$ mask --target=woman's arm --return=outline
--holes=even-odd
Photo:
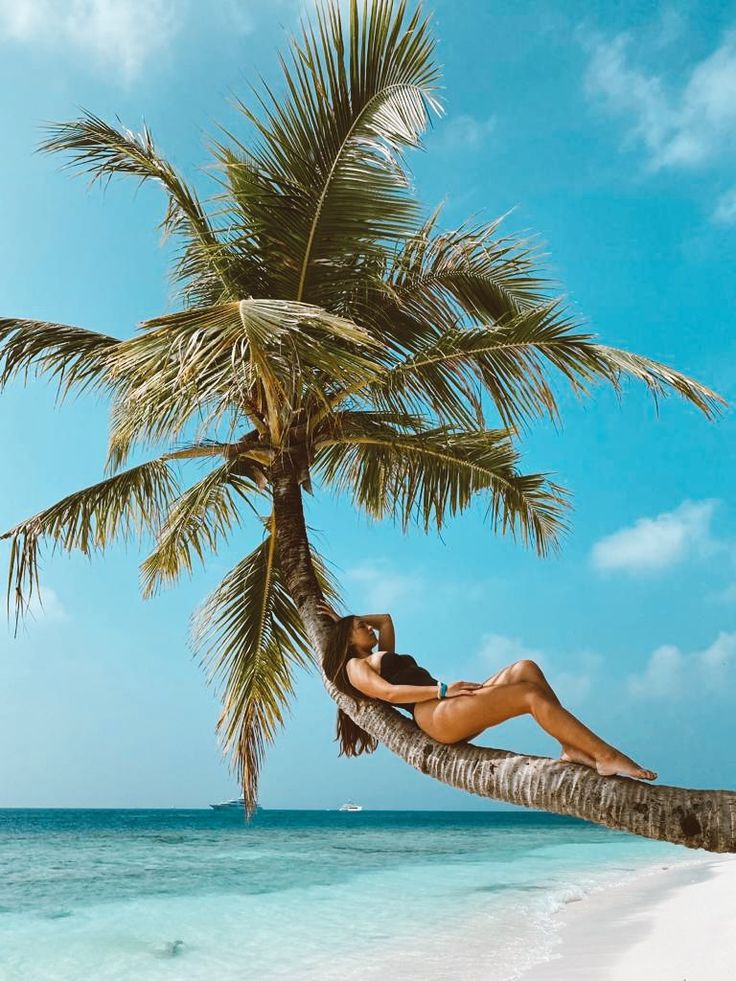
[[[378,629],[379,633],[379,649],[384,651],[395,652],[395,631],[391,615],[387,614],[367,614],[359,617],[370,625]]]
[[[367,696],[398,704],[430,700],[438,697],[438,690],[437,685],[424,686],[404,685],[393,685],[387,681],[363,659],[353,658],[348,661],[346,668],[348,677],[353,686]]]
[[[386,651],[395,652],[395,632],[393,623],[390,614],[368,614],[358,618],[379,630],[379,649]],[[324,601],[319,601],[318,606],[319,612],[327,616],[334,621],[340,620],[340,616],[329,604]]]
[[[364,659],[353,658],[348,661],[346,668],[348,677],[354,687],[369,697],[376,698],[395,704],[415,703],[437,699],[439,694],[437,685],[422,686],[416,685],[392,685],[378,674]],[[481,686],[476,683],[461,682],[456,682],[447,688],[447,697],[470,694]]]
[[[391,696],[386,700],[394,704],[412,704],[425,701],[433,700],[438,698],[438,686],[391,685]]]

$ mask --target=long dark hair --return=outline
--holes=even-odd
[[[336,620],[322,661],[325,674],[339,691],[357,700],[366,697],[352,685],[347,677],[346,664],[350,657],[355,653],[351,640],[355,616],[349,615]],[[336,730],[336,738],[340,747],[338,755],[353,756],[374,752],[378,745],[377,740],[355,723],[343,710],[338,708]]]

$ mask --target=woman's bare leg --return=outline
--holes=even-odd
[[[623,753],[606,743],[557,702],[550,700],[545,692],[533,699],[531,713],[540,726],[560,741],[566,754],[565,746],[571,747],[573,756],[580,754],[584,757],[592,758],[595,768],[600,775],[613,775],[618,773],[642,779],[652,780],[656,778],[656,772],[641,767]]]
[[[460,742],[485,729],[522,714],[531,714],[537,723],[564,746],[574,746],[594,760],[596,769],[600,775],[622,774],[648,780],[657,778],[655,773],[642,767],[600,738],[569,712],[540,685],[529,682],[483,686],[469,695],[463,695],[440,701],[418,703],[415,708],[415,718],[420,727],[438,741],[449,743]]]
[[[529,682],[538,684],[548,695],[552,700],[560,704],[559,699],[546,678],[542,670],[534,660],[522,659],[502,669],[483,683],[485,687],[500,684],[511,684],[521,682]],[[578,763],[592,768],[596,768],[596,760],[582,749],[570,743],[561,742],[561,748],[560,759],[564,762]]]

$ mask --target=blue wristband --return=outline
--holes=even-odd
[[[439,698],[443,700],[446,696],[447,690],[447,684],[443,682],[440,682],[439,693]]]

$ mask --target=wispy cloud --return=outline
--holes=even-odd
[[[483,602],[494,585],[493,580],[481,578],[455,579],[446,579],[434,574],[430,575],[418,568],[410,570],[398,567],[387,559],[370,559],[349,568],[344,573],[345,580],[356,585],[355,593],[359,593],[361,610],[369,613],[367,606],[372,606],[372,612],[394,612],[425,607],[428,601],[451,605],[461,602]]]
[[[560,671],[556,666],[556,658],[541,650],[529,647],[520,639],[499,634],[491,633],[483,635],[476,658],[468,669],[468,673],[477,676],[466,680],[476,680],[482,675],[488,678],[502,668],[519,660],[532,660],[538,664],[564,703],[578,704],[586,699],[594,684],[596,674],[603,663],[601,655],[586,651],[564,657],[568,668]]]
[[[720,632],[710,646],[701,651],[688,654],[673,645],[663,645],[654,650],[643,672],[629,676],[627,683],[629,694],[638,699],[674,699],[687,695],[691,696],[704,692],[733,692],[732,686],[736,679],[736,633]]]
[[[39,593],[35,594],[26,613],[26,622],[31,623],[59,623],[67,621],[71,618],[56,591],[48,587],[42,586]]]
[[[321,0],[270,0],[266,3],[260,3],[255,0],[212,0],[210,7],[221,14],[230,28],[242,34],[251,34],[261,26],[265,18],[281,21],[286,19],[294,26],[300,16],[311,17]],[[349,11],[349,0],[338,0],[344,19]]]
[[[598,688],[637,700],[676,700],[690,694],[697,697],[727,692],[732,697],[736,679],[736,632],[721,631],[711,644],[702,650],[686,653],[675,645],[667,644],[657,647],[651,654],[642,671],[615,679],[606,671],[605,660],[600,654],[590,651],[565,653],[564,658],[526,645],[521,639],[497,634],[483,635],[476,658],[464,670],[468,681],[492,675],[501,668],[518,660],[529,659],[539,664],[564,705],[574,706],[585,702]],[[565,664],[561,670],[557,664]]]
[[[724,38],[720,46],[707,57],[693,65],[683,83],[669,86],[661,76],[634,63],[630,55],[632,39],[629,35],[620,35],[611,39],[596,38],[588,41],[590,55],[585,86],[590,96],[600,100],[609,112],[628,117],[630,124],[629,139],[642,144],[647,152],[648,165],[655,170],[667,167],[692,166],[706,163],[732,147],[736,131],[736,31],[731,31]]]
[[[726,225],[736,225],[736,186],[720,196],[716,203],[712,218],[715,223]]]
[[[736,603],[736,582],[732,582],[724,588],[718,591],[711,593],[707,596],[707,599],[718,603],[731,604]]]
[[[542,651],[528,647],[520,639],[494,633],[482,635],[478,656],[490,674],[515,661],[525,659],[534,660],[542,666],[546,658]]]
[[[71,54],[89,57],[99,66],[127,80],[138,74],[145,62],[166,48],[187,14],[187,4],[170,0],[0,0],[0,41],[43,45],[48,48],[67,49]]]
[[[348,581],[357,585],[364,609],[359,612],[394,612],[398,606],[406,607],[426,596],[426,584],[423,576],[419,573],[407,573],[395,569],[387,562],[370,561],[353,567],[346,570],[345,577]]]
[[[468,114],[459,114],[440,121],[433,136],[433,148],[459,152],[478,149],[496,129],[497,122],[495,116],[490,116],[484,119],[480,119]]]
[[[675,565],[689,555],[710,553],[717,546],[710,534],[711,519],[718,502],[713,499],[699,502],[684,501],[676,510],[659,514],[655,517],[642,517],[629,527],[621,529],[597,542],[593,547],[591,557],[592,564],[598,571],[618,571],[638,574],[655,573]]]

